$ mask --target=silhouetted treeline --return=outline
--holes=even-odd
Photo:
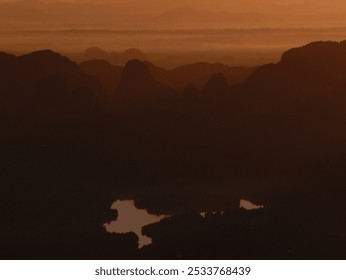
[[[316,42],[284,53],[279,63],[261,66],[255,69],[203,63],[166,70],[141,60],[130,60],[123,68],[102,60],[86,61],[79,65],[52,51],[40,51],[18,57],[0,52],[0,96],[1,204],[1,258],[112,258],[225,258],[229,259],[304,258],[343,258],[346,244],[346,198],[344,165],[346,158],[346,42]],[[153,245],[137,251],[137,240],[134,234],[119,235],[106,233],[102,224],[115,218],[110,208],[112,202],[120,198],[134,198],[139,206],[158,214],[171,214],[176,216],[143,229],[153,240]],[[242,198],[264,205],[266,209],[248,212],[237,209]],[[226,210],[223,216],[198,217],[199,211]]]

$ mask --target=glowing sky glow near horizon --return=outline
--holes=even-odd
[[[99,1],[85,0],[30,0],[26,1],[8,0],[0,0],[0,25],[10,29],[101,29],[122,30],[132,29],[166,30],[195,29],[214,29],[237,28],[243,29],[256,28],[323,28],[346,27],[346,1],[334,0],[329,1],[323,0],[275,0],[231,0],[177,0],[173,1],[165,0],[103,0]]]
[[[187,7],[188,6],[195,8],[213,10],[242,12],[247,11],[259,11],[276,12],[285,10],[291,11],[291,10],[331,12],[341,12],[346,10],[346,1],[342,0],[313,0],[264,0],[260,1],[256,0],[187,0],[177,0],[173,1],[165,0],[97,0],[43,0],[0,0],[0,3],[6,3],[23,2],[29,5],[39,2],[54,3],[60,2],[65,3],[83,4],[104,5],[113,6],[119,8],[120,10],[129,9],[134,10],[138,8],[136,12],[143,13],[147,13],[151,11],[162,11],[183,6]]]

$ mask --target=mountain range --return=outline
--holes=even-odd
[[[167,70],[138,59],[131,59],[123,66],[113,65],[104,60],[90,60],[79,64],[49,49],[18,56],[0,52],[0,123],[1,211],[2,229],[0,233],[1,253],[2,258],[55,259],[139,259],[195,259],[202,258],[233,259],[237,258],[342,259],[344,255],[346,226],[345,185],[346,134],[345,129],[346,43],[321,41],[285,51],[278,63],[249,68],[236,68],[218,64],[200,63]],[[153,239],[153,245],[138,250],[138,238],[133,234],[108,234],[102,226],[118,214],[110,209],[112,202],[119,200],[135,200],[138,207],[147,209],[149,213],[173,216],[157,224],[145,227],[142,232]],[[248,212],[239,208],[239,202],[243,198],[265,208]],[[201,218],[200,213],[213,211],[225,213]]]

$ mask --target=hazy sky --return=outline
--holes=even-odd
[[[135,29],[184,29],[207,28],[258,28],[313,27],[346,27],[346,0],[340,0],[259,0],[145,0],[66,0],[62,1],[56,0],[31,0],[19,2],[15,0],[0,0],[0,28],[17,26],[21,25],[27,28],[72,28]]]
[[[341,11],[346,10],[346,1],[342,0],[266,0],[188,0],[125,0],[68,0],[60,1],[58,0],[39,0],[42,2],[71,2],[75,3],[109,4],[116,6],[128,7],[132,7],[136,6],[141,8],[146,7],[141,11],[146,12],[154,9],[168,9],[181,6],[189,6],[201,8],[207,8],[215,10],[219,9],[222,10],[226,8],[230,12],[233,10],[239,11],[258,10],[266,10],[269,12],[279,11],[283,8],[299,8],[307,11],[311,10],[330,11]],[[0,0],[0,3],[11,2],[20,2],[17,0]],[[38,2],[34,0],[25,0],[21,2]]]

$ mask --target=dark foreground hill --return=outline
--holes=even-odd
[[[0,238],[2,258],[88,258],[92,259],[119,258],[212,258],[240,259],[307,258],[312,259],[343,258],[346,245],[346,200],[344,163],[346,159],[346,136],[345,127],[346,43],[317,42],[284,53],[280,62],[259,67],[242,83],[230,81],[232,69],[217,65],[201,64],[168,71],[139,60],[130,60],[123,69],[101,61],[90,61],[79,65],[51,51],[41,51],[17,57],[6,53],[0,53],[0,124],[1,212],[2,227]],[[144,228],[143,232],[153,238],[153,245],[137,250],[137,237],[133,234],[108,234],[102,226],[117,215],[109,209],[113,201],[126,198],[136,200],[138,206],[157,214],[171,214],[172,218]],[[239,199],[247,199],[266,208],[249,212],[239,209]],[[224,211],[224,215],[209,215],[205,218],[198,216],[201,211]]]

